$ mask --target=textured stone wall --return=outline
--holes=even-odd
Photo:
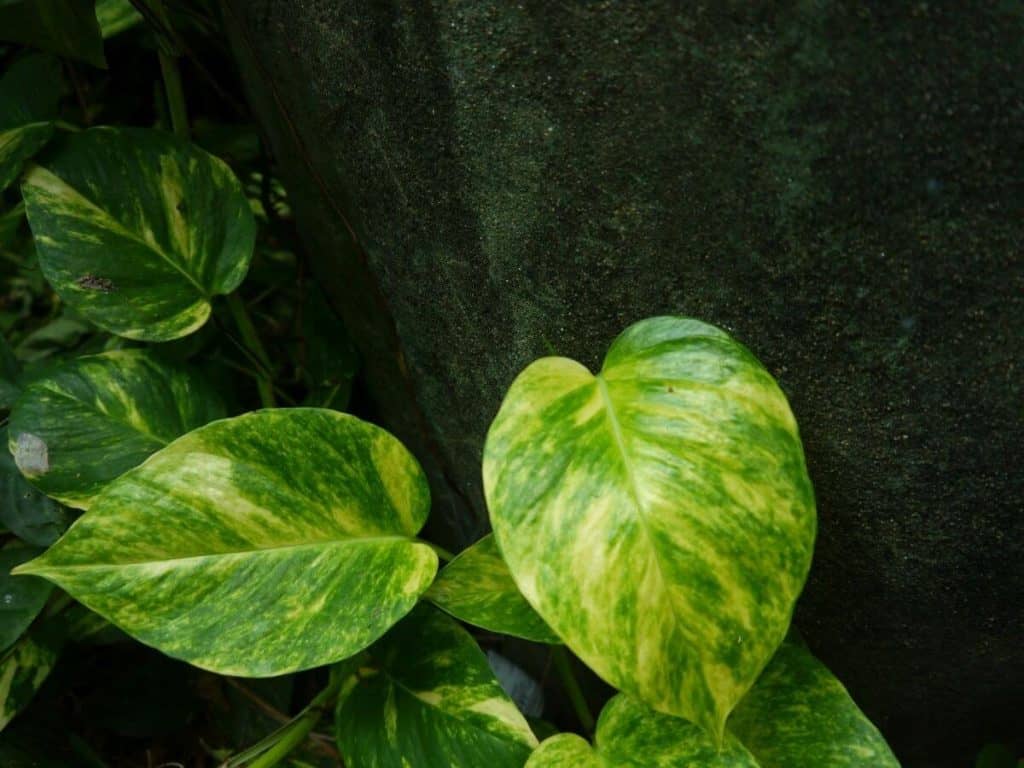
[[[480,489],[480,453],[485,432],[513,375],[538,355],[567,354],[595,367],[610,340],[630,322],[657,313],[689,314],[728,328],[762,359],[787,391],[800,422],[819,503],[820,533],[813,573],[797,613],[803,634],[885,732],[908,766],[967,765],[983,739],[1012,737],[1024,704],[1022,367],[1024,363],[1024,12],[1020,3],[654,2],[639,3],[328,0],[223,0],[225,17],[252,102],[273,145],[320,278],[365,352],[366,377],[384,420],[421,457],[433,479],[439,531],[468,542],[487,525]]]

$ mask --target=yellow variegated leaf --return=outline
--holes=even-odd
[[[529,366],[513,383],[489,432],[484,453],[484,485],[495,536],[518,587],[535,610],[582,660],[610,683],[660,711],[685,717],[721,736],[728,713],[749,688],[781,642],[810,565],[816,526],[814,502],[795,420],[777,383],[747,350],[721,330],[691,319],[659,316],[630,326],[613,344],[598,375],[566,358],[545,358]]]
[[[369,645],[413,607],[436,573],[437,558],[430,546],[414,540],[429,511],[429,490],[421,468],[391,434],[351,416],[325,409],[299,408],[261,411],[211,423],[176,440],[106,487],[89,509],[46,554],[16,570],[50,579],[87,606],[141,641],[203,668],[231,675],[270,676],[333,662],[351,656]]]
[[[158,130],[95,128],[62,138],[48,154],[45,165],[29,169],[21,187],[43,274],[64,300],[96,324],[114,333],[134,339],[162,341],[183,336],[199,328],[209,318],[212,297],[233,291],[244,278],[252,255],[255,227],[251,211],[237,179],[224,163],[196,147]]]
[[[357,674],[337,709],[337,739],[347,768],[521,768],[537,741],[524,718],[500,686],[485,657],[471,636],[456,622],[429,605],[422,605],[370,649],[370,661]]]

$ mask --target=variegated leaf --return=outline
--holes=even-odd
[[[49,675],[58,658],[64,640],[54,624],[46,623],[24,635],[8,650],[0,656],[0,731],[27,707]]]
[[[529,605],[518,590],[498,549],[493,536],[489,534],[454,558],[440,573],[427,594],[428,599],[458,619],[491,631],[544,643],[560,643],[560,640]]]
[[[802,645],[787,640],[782,646],[750,692],[740,703],[728,724],[729,728],[757,758],[761,768],[899,768],[899,764],[881,734],[859,709],[840,682]]]
[[[10,572],[13,568],[40,554],[42,549],[17,545],[0,549],[0,651],[5,650],[19,638],[40,612],[45,604],[52,590],[52,585],[41,579],[29,577],[13,577]]]
[[[64,137],[48,155],[45,167],[35,166],[28,171],[21,188],[43,273],[63,299],[97,325],[125,337],[159,342],[187,335],[201,326],[209,316],[214,295],[230,293],[244,278],[252,255],[255,227],[251,210],[235,176],[225,164],[192,145],[157,130],[97,128]]]
[[[484,453],[484,486],[497,542],[523,595],[567,645],[605,680],[661,711],[685,717],[721,735],[726,717],[759,674],[783,638],[810,564],[816,525],[813,495],[795,422],[786,399],[770,375],[746,349],[718,328],[688,318],[658,317],[632,325],[612,344],[599,375],[566,358],[544,358],[529,366],[514,382],[489,432]]]
[[[371,665],[359,670],[354,683],[339,703],[337,713],[337,740],[347,768],[386,768],[412,766],[416,768],[521,768],[537,742],[527,722],[499,685],[485,657],[471,636],[456,622],[429,605],[421,605],[371,649]]]
[[[731,735],[727,733],[720,747],[707,731],[685,720],[656,712],[623,694],[619,694],[607,703],[600,716],[593,748],[581,738],[572,734],[562,734],[549,738],[531,756],[525,768],[700,768],[758,768],[757,760]]]
[[[24,390],[11,413],[8,439],[10,451],[23,475],[50,496],[74,507],[88,508],[93,498],[110,482],[186,432],[226,415],[224,404],[216,389],[197,371],[168,364],[150,352],[130,348],[80,358],[35,381]]]
[[[30,484],[22,475],[15,464],[13,456],[1,447],[8,444],[8,431],[5,427],[0,432],[0,523],[25,542],[42,547],[49,546],[66,530],[71,521],[69,511],[57,502],[50,499]]]
[[[326,664],[353,655],[369,645],[412,608],[436,574],[437,558],[430,546],[413,540],[429,512],[429,490],[422,469],[404,447],[388,433],[356,418],[330,410],[300,408],[260,411],[206,425],[177,440],[107,486],[90,508],[46,554],[16,570],[53,580],[87,606],[144,643],[203,668],[230,675],[270,676]]]
[[[61,72],[59,63],[53,56],[34,54],[15,61],[0,79],[0,192],[18,176],[24,163],[47,142],[53,133],[52,118],[56,116],[59,97]]]

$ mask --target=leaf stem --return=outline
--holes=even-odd
[[[190,131],[183,88],[177,59],[161,49],[158,54],[171,120],[173,132],[181,138],[188,139]]]
[[[432,542],[423,539],[417,538],[416,541],[424,544],[430,547],[438,556],[443,561],[448,562],[454,559],[455,555],[446,549]]]
[[[276,765],[304,741],[319,721],[324,711],[329,707],[340,691],[343,680],[342,676],[332,676],[332,681],[310,703],[296,718],[280,730],[280,736],[275,743],[249,762],[248,768],[270,768]]]
[[[553,646],[552,651],[552,658],[554,665],[572,705],[580,724],[589,736],[594,732],[595,722],[587,704],[585,697],[573,673],[570,660],[566,649],[562,646]]]
[[[227,295],[227,303],[246,347],[259,362],[266,374],[257,379],[257,386],[262,405],[266,408],[275,408],[275,401],[272,384],[269,373],[271,369],[269,357],[257,333],[244,303],[237,291]]]

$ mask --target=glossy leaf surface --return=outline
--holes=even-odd
[[[545,643],[560,643],[559,639],[530,606],[519,591],[499,551],[492,535],[488,535],[462,552],[443,568],[426,595],[431,601],[460,620],[491,631]]]
[[[782,646],[750,692],[741,702],[729,722],[729,728],[757,758],[762,768],[899,768],[899,764],[881,734],[859,709],[840,682],[802,645],[787,641]]]
[[[0,549],[0,651],[5,650],[17,640],[41,611],[52,590],[52,585],[41,579],[30,577],[17,577],[10,574],[11,570],[18,565],[41,553],[41,550],[33,547],[16,546]]]
[[[527,723],[497,682],[483,654],[471,636],[453,620],[429,605],[420,606],[371,649],[371,667],[359,671],[357,683],[339,703],[337,714],[337,739],[347,768],[390,768],[394,766],[415,766],[419,768],[521,768],[537,741]]]
[[[7,187],[19,174],[26,160],[33,156],[51,137],[54,130],[50,120],[56,116],[59,97],[61,72],[59,62],[51,56],[36,54],[16,60],[0,79],[0,191]]]
[[[656,709],[687,718],[721,735],[726,717],[759,674],[783,638],[810,564],[816,525],[813,495],[795,422],[786,399],[770,375],[748,351],[721,330],[688,318],[658,317],[632,325],[613,343],[597,376],[567,358],[546,358],[533,363],[515,380],[488,434],[484,455],[484,486],[497,542],[523,595],[567,645],[605,680]]]
[[[173,442],[108,486],[91,507],[47,553],[18,570],[53,580],[86,605],[144,643],[203,668],[230,675],[269,676],[317,666],[349,657],[366,647],[410,610],[435,575],[438,560],[429,546],[412,540],[429,511],[429,489],[418,463],[396,439],[379,428],[338,412],[315,409],[264,410],[209,424]]]
[[[67,528],[71,521],[69,511],[31,485],[23,476],[15,464],[13,457],[5,447],[0,449],[0,523],[25,542],[44,547],[54,543]],[[7,446],[8,432],[6,428],[0,431],[0,445]]]
[[[200,327],[210,315],[212,296],[231,292],[244,278],[252,255],[255,227],[249,205],[235,176],[224,163],[190,144],[157,130],[96,128],[63,138],[48,155],[44,166],[35,166],[26,174],[22,190],[43,273],[63,299],[91,321],[112,332],[134,339],[162,341],[184,336]]]
[[[600,716],[593,748],[582,738],[573,734],[560,734],[545,741],[527,762],[527,768],[691,768],[760,768],[753,757],[732,735],[726,734],[721,749],[705,730],[685,720],[655,712],[627,696],[621,694],[608,701]]]
[[[47,376],[36,380],[25,389],[12,411],[9,429],[9,447],[22,474],[50,496],[72,506],[88,508],[93,498],[110,482],[186,432],[227,415],[218,391],[195,370],[169,365],[148,351],[134,349],[112,351],[75,360]]]

